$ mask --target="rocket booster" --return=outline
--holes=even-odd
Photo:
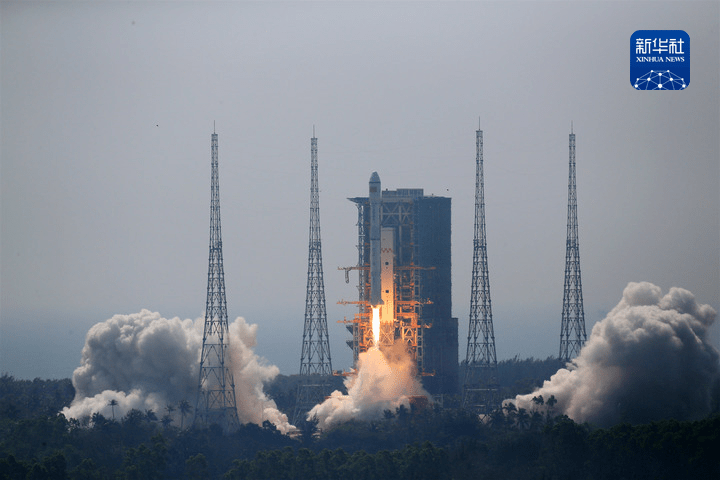
[[[373,172],[370,178],[369,185],[370,225],[370,304],[375,307],[384,303],[381,297],[381,216],[381,184],[379,176],[377,172]]]

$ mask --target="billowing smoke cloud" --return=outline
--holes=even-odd
[[[410,407],[409,396],[429,396],[417,379],[414,361],[401,345],[397,345],[392,348],[381,350],[372,349],[359,355],[357,371],[344,381],[349,395],[343,395],[338,391],[333,392],[331,396],[322,403],[314,407],[308,414],[308,419],[317,417],[319,429],[326,429],[338,424],[352,419],[369,420],[382,417],[384,411],[389,410],[393,412],[402,405]]]
[[[192,320],[166,319],[157,314],[144,309],[139,314],[117,315],[92,327],[87,334],[80,367],[75,370],[72,381],[77,393],[70,407],[65,408],[62,412],[67,418],[82,418],[98,412],[109,418],[114,414],[118,419],[132,409],[153,410],[159,419],[164,415],[168,404],[176,406],[184,400],[194,407],[199,377],[199,362],[202,345],[203,319]],[[256,341],[257,325],[248,325],[243,318],[237,318],[229,327],[230,356],[236,388],[236,398],[240,422],[261,424],[268,419],[286,434],[291,429],[286,416],[277,410],[275,403],[263,393],[263,384],[273,379],[279,372],[278,367],[266,365],[253,351]],[[180,413],[176,411],[172,415],[180,423]],[[184,421],[186,425],[193,418],[191,413]],[[118,403],[113,408],[109,404],[113,399]]]
[[[601,321],[594,326],[590,337],[575,361],[559,371],[537,391],[505,401],[515,403],[517,408],[524,408],[529,411],[541,408],[531,400],[541,394],[546,401],[552,394],[557,400],[555,413],[563,413],[578,422],[588,422],[601,426],[607,426],[623,421],[638,423],[667,418],[686,420],[701,418],[710,412],[712,388],[719,377],[719,353],[708,341],[708,329],[715,320],[716,312],[708,305],[699,305],[691,292],[680,288],[671,288],[668,294],[663,296],[660,288],[650,283],[629,283],[618,305]]]

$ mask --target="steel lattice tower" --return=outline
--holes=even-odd
[[[230,361],[227,306],[223,263],[220,212],[218,161],[218,136],[214,132],[211,137],[211,207],[208,279],[202,351],[200,361],[199,385],[195,413],[194,424],[206,426],[217,423],[226,431],[236,430],[239,426],[236,404],[235,388]]]
[[[580,262],[578,234],[576,182],[575,135],[572,130],[569,136],[569,171],[568,194],[567,229],[566,254],[563,303],[560,341],[559,360],[566,363],[576,357],[586,341]]]
[[[474,242],[468,340],[467,344],[466,369],[463,391],[463,405],[479,413],[489,414],[496,406],[497,378],[497,363],[493,325],[487,255],[485,220],[483,154],[483,132],[479,128],[476,132],[476,172],[475,205]]]
[[[317,377],[313,380],[311,376],[328,377],[332,375],[331,355],[329,344],[323,274],[320,227],[319,208],[317,141],[313,130],[313,136],[311,140],[311,174],[310,207],[309,246],[306,298],[302,349],[300,367],[300,375],[305,377],[298,388],[294,418],[294,422],[301,420],[301,416],[313,406],[321,401],[327,393],[328,382],[317,381]]]

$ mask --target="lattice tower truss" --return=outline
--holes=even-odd
[[[300,375],[304,377],[298,387],[295,412],[293,416],[294,424],[302,420],[302,416],[316,404],[321,402],[325,395],[329,394],[330,385],[327,380],[332,374],[331,354],[329,344],[322,260],[319,207],[317,140],[313,133],[311,140],[311,173],[309,246],[305,312],[301,359],[300,364]]]
[[[300,375],[332,375],[331,357],[328,334],[322,260],[319,209],[317,138],[313,137],[311,141],[311,183],[308,267],[306,297]]]
[[[476,168],[474,233],[470,307],[465,376],[463,387],[463,406],[479,413],[488,414],[497,407],[497,364],[489,279],[485,219],[484,186],[483,132],[479,128],[476,132]]]
[[[211,137],[211,205],[208,277],[205,318],[198,390],[195,412],[194,424],[205,426],[218,424],[226,431],[235,431],[239,426],[236,403],[235,388],[230,359],[227,308],[222,248],[219,189],[218,156],[218,136],[214,132]]]
[[[559,358],[561,362],[568,362],[578,355],[586,340],[582,286],[579,248],[577,211],[575,134],[571,131],[569,138],[569,170],[568,193],[567,228],[566,253],[562,315],[561,326]]]

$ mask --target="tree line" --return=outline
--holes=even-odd
[[[717,410],[709,417],[691,422],[666,420],[640,425],[621,424],[604,430],[566,418],[507,407],[482,421],[450,398],[441,406],[398,408],[373,421],[351,421],[325,432],[318,431],[316,422],[302,422],[297,436],[282,435],[271,423],[243,425],[237,432],[225,433],[218,427],[193,428],[190,421],[171,422],[168,418],[180,405],[167,406],[164,412],[132,410],[121,416],[114,411],[109,418],[97,413],[81,420],[67,419],[57,413],[71,402],[74,394],[70,380],[18,380],[4,374],[0,379],[0,479],[162,479],[330,479],[419,478],[448,479],[643,479],[720,478],[720,416]],[[533,374],[550,368],[551,361],[531,360],[516,361],[515,375],[501,384],[511,394],[527,393],[543,380]],[[269,385],[266,391],[284,392],[282,377],[279,384]],[[295,377],[285,377],[288,391],[295,389]],[[536,403],[552,407],[553,399],[535,398]],[[288,407],[280,408],[289,413],[294,405],[287,399]],[[506,367],[512,371],[512,360]]]

